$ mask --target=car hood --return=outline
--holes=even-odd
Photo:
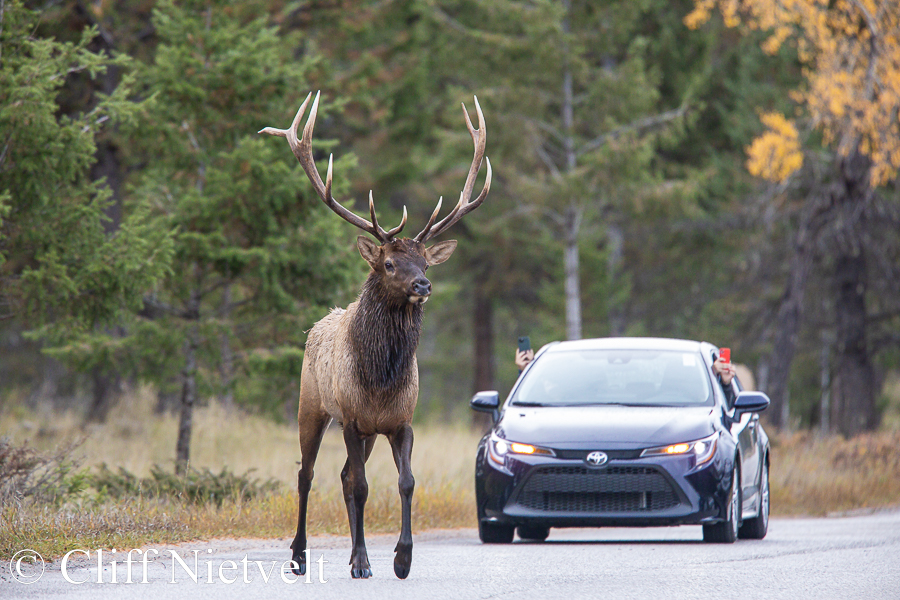
[[[541,407],[537,408],[508,406],[495,428],[498,435],[508,440],[561,449],[572,449],[587,446],[611,449],[631,449],[689,441],[706,437],[714,432],[714,407],[638,407],[616,406],[562,407]]]

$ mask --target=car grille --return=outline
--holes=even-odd
[[[550,466],[537,468],[526,482],[518,499],[519,504],[529,509],[550,512],[589,513],[649,512],[666,510],[679,504],[678,497],[668,480],[656,469],[648,467],[619,467],[613,466],[603,469],[594,469],[578,466]]]
[[[633,450],[603,450],[610,460],[636,459],[641,456],[643,449],[637,449]],[[583,461],[592,450],[572,450],[558,449],[554,448],[554,453],[558,458],[571,460],[575,459]]]

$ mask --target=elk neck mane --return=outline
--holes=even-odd
[[[400,302],[388,296],[380,275],[372,271],[364,284],[350,331],[350,340],[354,357],[356,375],[365,389],[376,390],[384,394],[383,398],[390,398],[395,393],[403,390],[408,384],[419,338],[424,310],[422,305],[409,303],[404,297]]]

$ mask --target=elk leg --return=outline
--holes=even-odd
[[[352,550],[350,564],[355,560],[356,550],[356,527],[357,511],[352,492],[352,484],[349,478],[350,463],[348,458],[345,462],[341,472],[341,478],[345,502],[347,509],[351,532],[351,540]],[[373,449],[377,436],[371,436],[365,439],[365,461],[366,463]]]
[[[292,560],[300,566],[291,570],[296,575],[302,575],[306,573],[306,556],[307,542],[306,531],[308,500],[314,473],[314,466],[324,433],[331,420],[330,416],[326,413],[308,415],[301,412],[298,418],[300,425],[301,467],[298,472],[298,488],[299,504],[297,531],[291,545],[292,553]]]
[[[404,580],[409,574],[412,556],[411,513],[411,505],[415,482],[411,468],[411,455],[413,443],[413,431],[411,425],[405,424],[392,434],[389,438],[395,463],[399,474],[399,488],[401,499],[402,520],[400,537],[395,548],[394,570],[397,577]]]
[[[365,462],[374,442],[375,436],[361,436],[354,421],[344,424],[343,434],[348,455],[347,461],[341,475],[352,541],[352,549],[350,562],[352,578],[370,578],[372,574],[365,544],[364,531],[364,509],[368,493],[368,487],[365,475]]]

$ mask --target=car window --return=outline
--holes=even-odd
[[[557,405],[618,404],[655,406],[664,405],[695,405],[712,404],[712,393],[701,355],[697,352],[658,351],[653,350],[584,350],[549,352],[540,357],[525,374],[512,400],[513,404]]]

